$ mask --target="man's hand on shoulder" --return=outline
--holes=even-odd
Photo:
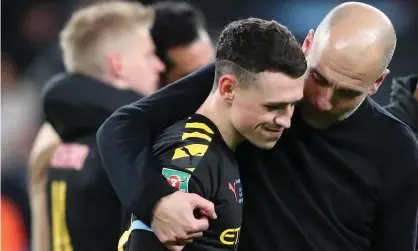
[[[190,194],[179,191],[162,198],[156,205],[153,212],[153,217],[151,226],[158,239],[170,250],[177,251],[183,249],[185,244],[192,242],[194,238],[202,236],[203,232],[209,227],[209,223],[208,219],[216,219],[216,215],[213,203],[203,198],[196,194]],[[194,217],[197,210],[203,216],[199,218]]]

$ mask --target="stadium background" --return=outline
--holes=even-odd
[[[61,27],[76,8],[99,0],[8,0],[1,3],[2,14],[1,76],[2,97],[1,108],[1,149],[2,229],[2,250],[9,251],[4,248],[6,244],[20,246],[30,223],[26,189],[27,157],[31,147],[33,138],[42,120],[42,113],[40,107],[39,93],[46,79],[61,66],[57,36]],[[220,31],[230,21],[251,16],[275,20],[289,27],[301,43],[310,28],[315,28],[330,9],[344,1],[300,0],[291,1],[271,0],[188,0],[192,4],[201,9],[207,19],[208,30],[215,44]],[[387,14],[395,26],[398,38],[397,48],[390,67],[391,73],[377,94],[372,97],[381,105],[387,105],[390,93],[390,85],[392,78],[418,72],[418,27],[418,1],[386,0],[364,1],[377,7]],[[16,231],[22,233],[13,237],[4,235],[11,232],[12,225],[16,225]],[[155,1],[145,0],[141,3],[148,4]],[[9,216],[12,221],[6,221]]]

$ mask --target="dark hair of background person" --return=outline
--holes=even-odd
[[[201,11],[188,3],[184,2],[176,2],[164,1],[149,5],[155,9],[155,19],[154,24],[151,30],[151,34],[157,50],[156,53],[159,58],[166,65],[166,71],[160,76],[163,84],[165,76],[174,66],[174,62],[168,57],[168,50],[173,47],[189,45],[199,37],[199,30],[205,29],[206,25],[205,17]]]

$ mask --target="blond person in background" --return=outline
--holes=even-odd
[[[122,208],[107,178],[96,150],[95,135],[98,128],[113,111],[122,106],[155,92],[159,86],[159,75],[164,69],[164,65],[155,54],[155,47],[149,31],[154,19],[154,11],[137,3],[121,2],[116,1],[96,4],[76,11],[64,27],[60,35],[60,43],[63,53],[63,59],[67,72],[53,77],[43,91],[43,104],[46,122],[39,133],[31,155],[30,170],[30,197],[33,210],[33,246],[35,251],[56,250],[84,250],[95,251],[116,250],[122,223]]]

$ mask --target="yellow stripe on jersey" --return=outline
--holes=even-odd
[[[206,124],[197,122],[192,122],[194,123],[186,123],[185,128],[189,128],[200,129],[204,130],[209,133],[212,134],[214,134],[213,130],[209,127]]]
[[[198,132],[186,133],[186,132],[182,134],[182,140],[184,140],[190,138],[199,138],[204,139],[210,142],[212,139],[211,137],[205,134]]]
[[[208,148],[208,145],[200,144],[189,144],[191,145],[186,145],[186,146],[175,149],[174,156],[173,154],[172,160],[178,159],[180,158],[191,157],[204,156],[204,155]]]
[[[129,237],[132,231],[132,224],[134,215],[132,213],[131,218],[131,225],[128,230],[126,230],[120,238],[118,242],[118,251],[124,251],[124,247],[125,243],[129,240]]]
[[[172,164],[176,165],[185,169],[191,172],[193,172],[200,161],[200,160],[206,153],[209,146],[206,144],[202,144],[195,139],[202,139],[207,140],[210,144],[213,135],[207,135],[201,131],[189,130],[187,132],[183,131],[181,139],[187,145],[176,148],[172,157]],[[210,134],[214,134],[214,131],[208,126],[204,123],[200,122],[191,122],[185,124],[185,129],[200,129]]]
[[[130,230],[125,231],[121,237],[120,238],[118,244],[118,251],[124,251],[124,246],[125,244],[128,240],[131,233],[131,228],[128,229]]]
[[[51,184],[51,194],[52,216],[52,251],[72,251],[73,249],[67,227],[66,222],[66,204],[67,184],[63,181],[53,181]]]

